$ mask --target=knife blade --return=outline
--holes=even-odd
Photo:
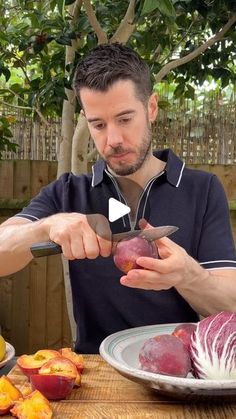
[[[120,233],[116,233],[112,235],[112,242],[114,243],[126,238],[137,237],[141,237],[147,240],[151,241],[159,239],[163,237],[168,236],[178,230],[178,226],[158,226],[160,227],[155,227],[144,230],[132,230],[125,232]],[[33,244],[30,248],[32,255],[36,257],[48,256],[62,253],[62,249],[61,246],[51,241],[46,242],[41,242]]]

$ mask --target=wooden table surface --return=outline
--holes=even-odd
[[[127,379],[122,376],[110,366],[98,355],[85,355],[85,370],[82,376],[82,384],[80,388],[75,388],[67,399],[55,402],[51,402],[53,409],[53,418],[70,419],[147,419],[153,418],[160,419],[236,419],[236,403],[223,403],[215,404],[186,402],[168,398],[160,395],[155,391]],[[8,375],[19,388],[23,389],[29,386],[27,379],[20,371],[16,365]],[[1,417],[12,418],[9,414]]]

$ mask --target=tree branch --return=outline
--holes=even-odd
[[[81,1],[83,0],[76,0],[75,4],[73,4],[72,13],[72,20],[74,23],[79,14],[79,12],[81,8],[83,2]]]
[[[16,108],[28,110],[35,111],[46,126],[49,126],[49,124],[48,122],[43,115],[40,110],[36,107],[35,106],[31,107],[25,106],[25,107],[17,105],[15,105],[5,102],[8,106]],[[24,103],[28,104],[27,103],[27,101],[25,100],[19,95],[11,89],[9,88],[7,88],[7,90]],[[3,101],[2,103],[4,103]]]
[[[182,38],[174,47],[172,51],[170,51],[168,55],[164,58],[160,64],[161,65],[167,60],[168,60],[169,57],[174,54],[174,53],[179,47],[186,38],[188,35],[194,23],[194,19],[193,19],[185,34]]]
[[[187,55],[179,59],[170,62],[163,67],[158,73],[155,78],[155,82],[160,82],[170,71],[190,61],[191,61],[198,56],[215,43],[222,39],[225,34],[236,21],[236,12],[223,27],[222,29],[207,41],[203,44]]]
[[[42,120],[46,126],[48,126],[50,125],[43,115],[42,114],[37,108],[33,108],[26,106],[22,106],[11,104],[7,102],[4,101],[0,101],[0,103],[9,107],[15,108],[18,109],[28,110],[35,111],[39,116]]]
[[[160,44],[159,44],[155,50],[153,56],[153,60],[156,60],[159,56],[162,50],[162,48]]]
[[[130,0],[126,13],[115,33],[110,40],[111,43],[117,42],[126,43],[129,38],[133,32],[136,26],[132,23],[134,19],[135,13],[135,5],[136,1],[134,0]]]
[[[107,35],[106,34],[102,29],[98,21],[94,11],[90,0],[83,0],[84,6],[90,23],[93,28],[95,33],[97,36],[98,40],[98,44],[107,43],[108,41]]]

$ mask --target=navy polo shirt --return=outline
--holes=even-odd
[[[180,229],[172,235],[171,239],[181,246],[206,269],[219,269],[236,268],[236,252],[231,230],[228,206],[225,194],[221,184],[214,174],[186,168],[181,160],[170,150],[154,152],[156,157],[166,162],[165,170],[150,180],[146,186],[138,207],[135,228],[138,228],[138,220],[144,216],[153,226],[168,225],[177,225]],[[99,257],[94,260],[89,259],[69,261],[74,314],[77,325],[77,337],[75,350],[82,353],[97,353],[102,340],[110,334],[128,328],[146,325],[179,322],[198,322],[198,315],[174,288],[161,291],[134,289],[123,286],[118,282],[122,274],[114,265],[112,257],[105,258]],[[77,176],[71,173],[66,173],[43,189],[18,216],[34,221],[59,212],[77,212],[85,214],[101,213],[108,218],[108,201],[111,196],[125,203],[115,180],[107,170],[104,160],[99,160],[93,167],[92,174]],[[122,218],[110,224],[112,233],[131,230],[130,218],[128,214]]]

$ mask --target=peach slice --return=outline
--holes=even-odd
[[[35,354],[31,355],[21,355],[17,360],[17,364],[23,373],[25,375],[29,378],[32,374],[36,374],[42,366],[44,364],[49,360],[56,357],[60,356],[60,354],[58,351],[49,349],[41,349],[43,350],[38,350]]]
[[[53,412],[49,402],[40,392],[36,390],[24,399],[17,401],[13,408],[10,410],[12,415],[20,419],[52,419]]]
[[[70,360],[75,364],[77,369],[80,374],[83,372],[84,368],[84,359],[83,355],[79,354],[78,354],[70,349],[72,348],[65,348],[59,349],[62,356]]]
[[[8,413],[13,406],[15,402],[21,398],[22,398],[22,394],[16,387],[9,378],[3,375],[0,379],[0,415],[4,415]]]

